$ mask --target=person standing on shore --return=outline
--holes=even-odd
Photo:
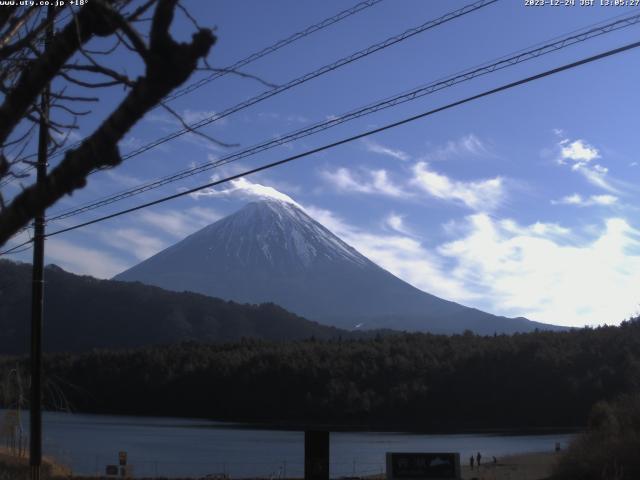
[[[479,468],[481,464],[481,459],[482,457],[479,451],[476,456],[476,461],[478,468]]]
[[[474,457],[475,456],[471,455],[470,460],[470,469],[473,470],[474,468]]]

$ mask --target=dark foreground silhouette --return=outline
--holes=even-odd
[[[591,480],[611,479],[620,480],[637,480],[640,476],[640,458],[637,454],[640,450],[640,394],[624,395],[610,402],[600,402],[595,405],[590,414],[587,430],[576,438],[566,453],[562,456],[553,476],[553,480],[570,480],[574,479]]]

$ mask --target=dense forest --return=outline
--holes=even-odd
[[[71,274],[51,264],[46,270],[44,340],[44,348],[48,351],[89,351],[94,348],[128,348],[185,341],[220,342],[239,340],[245,336],[273,340],[292,340],[308,338],[331,338],[350,335],[345,331],[326,326],[304,319],[273,304],[245,305],[188,292],[173,292],[138,283],[103,280]],[[0,353],[19,354],[28,352],[29,337],[28,333],[31,303],[31,266],[0,259]]]
[[[409,334],[388,335],[366,340],[311,340],[282,343],[254,340],[246,340],[231,344],[186,343],[133,350],[49,355],[45,360],[49,406],[64,404],[77,411],[200,417],[223,420],[273,423],[281,425],[323,424],[431,431],[504,428],[579,427],[586,425],[590,409],[596,402],[640,390],[640,320],[636,319],[615,327],[496,336]],[[26,359],[4,357],[0,362],[1,375],[17,365],[26,372]]]

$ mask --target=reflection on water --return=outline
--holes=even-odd
[[[44,413],[44,451],[72,467],[76,474],[89,474],[104,473],[105,465],[118,463],[118,451],[126,451],[135,475],[194,476],[222,473],[235,477],[264,476],[268,477],[303,476],[304,432],[261,430],[236,428],[228,424],[203,420],[168,418],[152,418],[60,413]],[[431,435],[402,433],[344,432],[331,434],[330,439],[332,477],[383,473],[385,453],[389,451],[444,451],[459,452],[463,460],[479,451],[487,459],[515,453],[552,450],[558,441],[564,448],[573,435],[567,434],[529,435],[489,435],[477,434]]]

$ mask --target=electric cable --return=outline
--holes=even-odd
[[[212,162],[208,162],[183,170],[162,178],[103,198],[78,207],[74,207],[49,217],[48,221],[60,220],[96,209],[201,173],[276,147],[295,140],[306,137],[344,123],[424,96],[472,79],[484,75],[518,64],[616,30],[640,23],[640,13],[598,27],[545,44],[537,48],[520,50],[515,55],[503,57],[496,62],[464,71],[417,88],[352,111],[337,117],[292,132],[274,139],[270,139]]]
[[[46,234],[45,237],[54,236],[107,220],[187,195],[256,173],[270,169],[347,143],[403,125],[476,100],[568,70],[612,56],[635,48],[640,47],[640,41],[610,50],[521,79],[448,104],[368,131],[355,135],[273,162],[209,183],[123,210]]]
[[[229,66],[225,67],[214,73],[187,86],[173,92],[163,99],[163,101],[170,101],[187,94],[197,89],[247,65],[294,42],[326,28],[338,22],[377,4],[384,0],[365,0],[348,9],[342,11],[321,21],[309,26],[300,32],[295,33],[236,62]],[[68,146],[53,153],[50,157],[55,157],[60,155],[71,149],[77,148],[84,140],[80,140]],[[0,182],[0,188],[16,179],[12,177],[4,180]],[[30,166],[22,170],[18,175],[24,175],[36,167]],[[69,14],[59,21],[65,20],[73,14]]]

